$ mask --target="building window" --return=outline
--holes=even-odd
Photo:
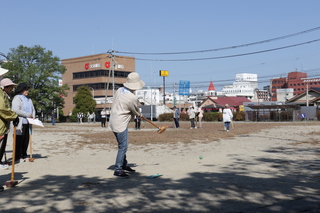
[[[95,90],[105,90],[107,86],[107,84],[105,83],[95,83],[93,84],[85,84],[77,85],[73,85],[73,92],[76,92],[78,87],[83,86],[87,86],[93,88]],[[117,89],[123,86],[123,84],[115,84],[115,89]],[[108,90],[112,90],[113,89],[112,86],[113,88],[112,84],[109,84],[109,86]]]
[[[91,78],[96,77],[100,77],[109,76],[109,72],[111,72],[111,70],[95,70],[93,71],[77,72],[73,73],[73,79]],[[131,72],[118,71],[114,71],[114,77],[123,78],[127,78],[127,77],[130,73]]]

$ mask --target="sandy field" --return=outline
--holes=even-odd
[[[222,123],[203,123],[202,129],[189,129],[190,122],[182,123],[179,129],[172,128],[172,123],[163,123],[157,122],[158,126],[167,125],[167,130],[161,134],[157,134],[157,129],[147,123],[143,123],[141,130],[135,130],[131,122],[129,128],[129,148],[127,154],[129,165],[138,172],[125,179],[118,179],[112,176],[117,149],[115,137],[108,128],[101,128],[99,123],[84,124],[66,123],[56,125],[46,124],[44,128],[35,127],[32,138],[34,162],[20,162],[15,165],[15,180],[19,181],[18,186],[0,191],[0,212],[146,212],[282,212],[320,212],[320,124],[315,122],[287,123],[234,123],[234,129],[227,133],[223,130]],[[11,167],[7,170],[0,170],[0,180],[2,184],[11,179]],[[7,157],[11,160],[12,146],[12,135],[10,135],[7,148]],[[156,174],[163,175],[153,179],[148,177]]]

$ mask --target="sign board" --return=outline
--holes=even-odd
[[[188,95],[186,96],[190,95],[190,81],[186,81],[180,80],[179,87],[179,95]]]
[[[159,73],[160,76],[167,77],[169,76],[169,71],[164,70],[160,70]]]
[[[304,83],[315,82],[319,82],[320,81],[319,77],[318,79],[307,79],[303,81]]]
[[[58,84],[60,88],[63,84],[63,83],[62,79],[59,79]]]

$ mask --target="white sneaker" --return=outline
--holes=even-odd
[[[4,164],[0,164],[0,169],[8,169],[10,167],[8,165]]]

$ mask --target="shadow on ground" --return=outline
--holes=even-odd
[[[316,160],[285,160],[279,157],[269,158],[259,158],[247,162],[237,155],[232,156],[235,163],[226,166],[223,172],[214,172],[214,165],[205,165],[208,172],[202,173],[198,172],[190,173],[188,178],[176,180],[163,176],[153,179],[149,179],[137,173],[131,175],[130,179],[122,179],[89,177],[85,175],[81,176],[44,176],[40,179],[33,180],[1,192],[0,206],[2,212],[278,212],[312,212],[320,207],[320,174],[320,160],[313,158]],[[286,147],[273,148],[274,153],[281,153],[289,156],[291,152],[299,152],[303,155],[314,155],[319,149]],[[262,164],[267,165],[267,169],[255,169],[254,173],[247,169],[253,166],[258,167]],[[24,173],[15,174],[16,180],[24,181]],[[10,180],[10,175],[0,176],[1,183]],[[134,169],[139,170],[139,166]]]

